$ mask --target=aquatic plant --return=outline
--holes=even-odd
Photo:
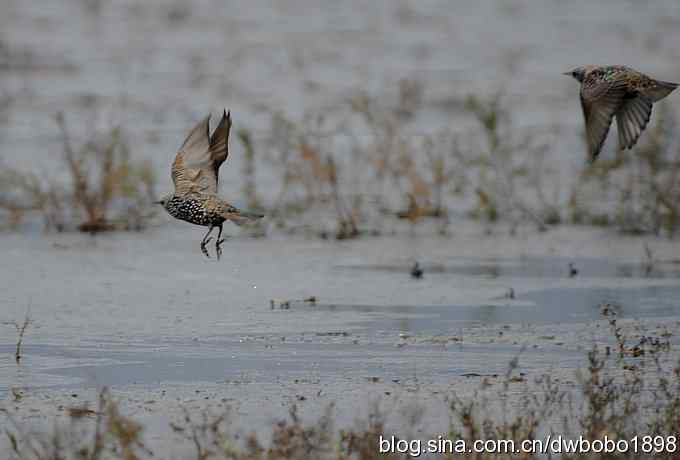
[[[5,168],[0,171],[0,210],[4,210],[11,226],[17,227],[25,214],[34,211],[42,214],[45,229],[61,231],[74,227],[81,231],[92,233],[117,229],[140,230],[145,227],[153,212],[150,205],[154,197],[155,176],[149,162],[135,162],[131,159],[130,148],[120,128],[114,128],[102,135],[95,134],[78,147],[73,144],[64,115],[60,113],[55,118],[62,134],[63,163],[71,181],[64,183],[51,176],[41,177],[36,172]]]
[[[257,147],[258,140],[247,134],[241,140],[246,151],[247,164],[252,164],[251,154],[256,148],[278,177],[280,190],[269,204],[266,195],[257,197],[278,227],[290,231],[314,227],[314,233],[323,237],[333,235],[338,239],[396,231],[400,220],[407,221],[412,229],[425,222],[435,222],[439,233],[448,234],[449,213],[472,201],[476,204],[467,213],[487,223],[510,222],[513,229],[528,221],[543,230],[562,221],[556,194],[546,190],[547,184],[555,184],[544,179],[547,167],[543,159],[548,151],[548,141],[528,130],[518,129],[512,122],[506,99],[501,92],[489,97],[470,95],[463,106],[481,129],[460,134],[447,127],[435,132],[417,134],[409,124],[425,108],[421,85],[416,81],[401,81],[395,101],[379,99],[363,91],[357,91],[344,102],[318,112],[312,110],[296,120],[280,112],[273,113],[263,146]],[[252,185],[244,188],[245,199],[252,199]],[[327,229],[330,221],[335,221],[334,230]]]
[[[24,337],[27,331],[29,326],[33,323],[30,313],[30,307],[26,312],[24,319],[21,323],[16,321],[3,323],[6,325],[12,325],[16,329],[17,335],[17,340],[15,350],[15,362],[19,365],[23,355],[22,350]]]
[[[530,131],[520,132],[514,127],[502,90],[490,97],[484,98],[474,95],[469,95],[465,102],[466,110],[472,114],[481,128],[483,140],[479,146],[465,155],[465,164],[476,177],[473,181],[475,193],[477,197],[477,207],[472,212],[473,216],[495,222],[502,218],[508,219],[515,228],[524,220],[534,221],[539,230],[546,230],[547,226],[541,215],[554,214],[554,210],[534,209],[535,205],[527,198],[525,190],[536,189],[537,201],[547,208],[547,203],[540,178],[545,174],[542,159],[547,149],[547,144],[540,142]]]

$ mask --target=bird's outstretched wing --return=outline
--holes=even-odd
[[[616,114],[619,140],[619,147],[622,149],[630,149],[635,145],[642,132],[646,128],[651,116],[653,103],[651,99],[643,95],[626,100]]]
[[[175,185],[176,194],[182,195],[195,192],[210,194],[216,194],[218,181],[219,169],[228,156],[228,139],[231,126],[230,114],[225,111],[214,133],[210,137],[209,128],[210,114],[194,127],[185,140],[178,152],[172,166],[172,178]]]
[[[607,136],[613,117],[623,104],[627,89],[625,82],[621,81],[609,81],[601,79],[586,79],[583,83],[580,95],[585,120],[588,149],[591,161],[597,157]]]
[[[678,83],[666,82],[668,81],[653,80],[652,85],[648,88],[644,89],[643,94],[651,98],[653,102],[657,102],[667,96],[676,89],[679,85]]]

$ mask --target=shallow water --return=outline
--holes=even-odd
[[[680,316],[680,285],[631,288],[558,288],[533,291],[516,297],[505,305],[497,304],[461,306],[381,306],[359,305],[320,305],[316,308],[337,312],[345,311],[350,312],[374,313],[385,317],[365,322],[364,327],[368,330],[397,330],[415,333],[441,334],[476,325],[513,324],[529,323],[534,324],[577,323],[602,319],[602,306],[606,304],[612,305],[620,318],[644,318]]]
[[[442,380],[467,374],[500,374],[514,354],[521,354],[526,369],[541,369],[548,365],[554,353],[559,353],[561,368],[576,367],[581,364],[582,352],[567,351],[549,343],[538,351],[520,346],[465,343],[466,330],[504,325],[504,332],[512,337],[513,330],[544,324],[566,326],[602,320],[601,305],[610,304],[620,318],[680,318],[680,284],[675,286],[653,286],[617,289],[599,288],[560,288],[530,291],[503,305],[437,306],[300,305],[293,304],[292,309],[323,311],[338,314],[358,314],[358,318],[344,325],[343,330],[311,333],[211,337],[191,340],[149,338],[128,348],[122,343],[109,343],[87,348],[49,345],[28,345],[24,347],[25,358],[22,365],[30,369],[31,376],[24,375],[16,382],[11,381],[16,371],[10,366],[4,366],[6,373],[0,381],[36,388],[74,388],[94,386],[157,385],[171,383],[231,382],[246,379],[242,384],[271,383],[281,380],[292,380],[298,375],[320,374],[325,378],[363,376],[387,380],[408,378],[412,371],[408,367],[417,359],[419,375],[430,379]],[[403,350],[399,345],[407,345],[410,337],[430,338],[412,345]],[[0,345],[0,353],[11,355],[15,349],[9,345]],[[0,384],[0,393],[6,393],[8,388]],[[456,337],[450,343],[440,338]]]
[[[27,346],[24,352],[37,360],[63,362],[63,367],[46,367],[33,376],[35,385],[24,375],[23,388],[71,390],[81,388],[109,386],[114,388],[135,385],[150,387],[181,383],[202,384],[207,383],[252,385],[256,393],[258,384],[292,381],[301,377],[331,380],[343,378],[390,381],[408,380],[415,374],[425,381],[446,382],[452,378],[473,374],[485,375],[502,374],[513,357],[520,354],[527,363],[523,370],[541,369],[550,365],[551,355],[557,348],[523,352],[498,346],[464,345],[446,347],[418,346],[406,351],[392,345],[373,343],[366,345],[348,343],[322,344],[311,343],[275,344],[232,342],[189,347],[182,352],[176,348],[157,352],[138,349],[134,352],[114,351],[101,351],[41,346]],[[582,357],[580,352],[561,352],[564,366],[576,366]],[[12,352],[9,347],[0,347],[1,352]]]
[[[393,412],[417,405],[427,412],[426,428],[437,431],[448,421],[443,395],[473,393],[484,379],[496,380],[506,373],[513,358],[528,381],[548,372],[567,386],[574,386],[574,370],[584,365],[584,353],[595,343],[612,342],[600,305],[606,301],[623,321],[635,318],[643,328],[640,333],[658,337],[680,326],[680,282],[675,274],[678,246],[666,239],[646,239],[655,254],[664,254],[649,273],[642,269],[644,258],[641,242],[591,229],[563,228],[537,235],[533,229],[512,238],[504,233],[480,239],[477,225],[458,225],[454,238],[391,237],[334,242],[297,238],[229,239],[222,261],[204,259],[197,246],[199,236],[191,226],[163,226],[141,234],[111,234],[92,239],[79,234],[17,234],[0,236],[0,247],[6,262],[0,266],[0,277],[9,289],[0,290],[0,322],[22,321],[28,307],[33,321],[26,333],[21,364],[14,363],[16,332],[11,323],[0,326],[0,400],[18,420],[33,426],[44,426],[71,406],[96,405],[98,387],[109,386],[124,411],[146,424],[145,437],[159,453],[167,446],[168,422],[182,417],[184,406],[195,411],[233,407],[241,429],[259,431],[286,414],[291,404],[297,404],[307,420],[317,418],[330,403],[336,403],[338,426],[351,425],[374,401],[382,401]],[[416,259],[426,269],[422,280],[412,279],[408,272]],[[570,257],[552,255],[555,248],[567,248]],[[579,268],[579,275],[570,279],[568,262]],[[12,401],[17,390],[23,395],[20,402]],[[313,295],[317,303],[303,301]]]
[[[516,254],[510,254],[502,236],[491,238],[499,244],[472,248],[468,242],[477,238],[475,225],[459,228],[458,238],[425,240],[407,237],[383,238],[345,243],[316,242],[303,239],[270,240],[230,239],[221,262],[204,259],[191,239],[196,235],[190,226],[138,234],[106,236],[92,240],[80,235],[4,236],[1,241],[8,261],[2,268],[2,277],[12,288],[0,293],[4,321],[20,321],[29,305],[33,322],[25,337],[25,357],[18,369],[13,360],[15,332],[11,324],[0,329],[0,392],[6,394],[10,386],[59,389],[88,385],[155,385],[191,381],[220,382],[250,373],[259,381],[272,383],[299,373],[360,379],[374,374],[382,379],[404,378],[416,360],[420,377],[441,380],[471,372],[480,374],[501,372],[511,357],[528,348],[532,351],[524,365],[534,370],[550,362],[550,353],[573,353],[583,338],[593,341],[597,333],[580,328],[603,320],[602,305],[607,304],[622,320],[641,319],[663,323],[680,316],[680,286],[673,257],[677,249],[671,241],[660,239],[651,243],[672,263],[657,263],[649,273],[627,239],[608,238],[608,247],[600,245],[595,231],[567,229],[532,236],[529,246],[515,245]],[[602,252],[602,257],[586,257],[576,251],[573,257],[547,255],[556,242],[562,243],[568,235],[584,254]],[[414,259],[424,266],[424,278],[416,281],[408,275]],[[576,367],[580,352],[560,364],[565,368]],[[579,269],[578,275],[570,279],[568,262]],[[396,249],[407,245],[411,248],[407,256]],[[560,345],[537,338],[550,335]],[[441,367],[442,360],[458,363]],[[302,300],[314,295],[315,303]]]

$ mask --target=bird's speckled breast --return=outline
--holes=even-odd
[[[225,219],[218,213],[208,209],[206,207],[202,201],[192,198],[187,198],[175,197],[171,199],[166,208],[171,215],[176,218],[182,220],[198,225],[206,226],[215,225],[221,225]]]

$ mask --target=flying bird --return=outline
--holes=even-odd
[[[264,215],[240,210],[218,197],[219,168],[228,156],[228,141],[231,125],[231,116],[225,109],[221,121],[211,136],[209,126],[210,114],[198,123],[191,131],[177,153],[171,171],[175,189],[173,194],[168,195],[156,202],[162,205],[169,214],[178,219],[194,224],[209,227],[208,231],[201,242],[201,250],[206,257],[210,257],[206,245],[212,240],[211,233],[216,226],[219,231],[215,245],[218,260],[222,253],[221,245],[225,240],[221,238],[223,223],[229,220],[240,226],[260,219]]]
[[[571,76],[581,83],[580,97],[585,121],[588,150],[591,161],[596,159],[607,136],[613,117],[616,116],[620,150],[629,149],[633,147],[650,120],[653,104],[669,95],[679,84],[657,80],[626,66],[597,66],[589,65],[576,68],[564,74]]]

